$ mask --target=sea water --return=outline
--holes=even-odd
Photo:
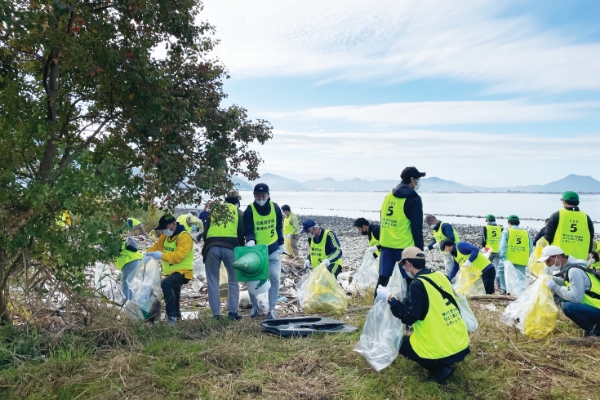
[[[518,215],[521,219],[521,226],[538,229],[544,226],[544,220],[562,207],[561,194],[531,193],[442,193],[420,192],[423,203],[424,213],[436,215],[440,220],[452,223],[484,225],[486,215],[491,214],[496,216],[500,225],[506,225],[505,218],[512,214]],[[375,221],[379,220],[379,214],[382,202],[387,193],[383,192],[338,192],[328,191],[306,192],[293,192],[273,191],[270,198],[280,205],[288,204],[295,213],[306,215],[324,215],[354,218],[362,217]],[[580,198],[580,208],[596,222],[600,222],[600,195],[582,194]],[[242,191],[242,210],[253,200],[252,192]],[[595,223],[595,231],[600,232],[600,223]]]

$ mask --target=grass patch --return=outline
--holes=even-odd
[[[163,324],[153,325],[122,323],[108,317],[100,318],[57,338],[34,331],[16,331],[10,326],[0,330],[0,395],[7,399],[38,398],[73,399],[138,398],[193,399],[249,399],[262,398],[285,399],[474,399],[563,399],[598,398],[600,391],[598,347],[556,346],[550,339],[554,337],[578,336],[582,332],[563,316],[551,338],[536,341],[525,338],[516,330],[499,323],[500,310],[492,311],[473,301],[473,307],[481,326],[471,337],[471,353],[446,385],[440,386],[427,380],[426,373],[416,364],[400,357],[388,368],[379,373],[375,372],[361,356],[352,351],[361,334],[331,335],[284,339],[264,334],[258,322],[245,318],[238,322],[216,321],[203,312],[199,320],[185,321],[172,330]],[[364,299],[351,300],[348,322],[362,328],[372,295]]]

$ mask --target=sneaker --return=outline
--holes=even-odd
[[[243,318],[238,313],[234,313],[230,312],[228,314],[228,319],[231,320],[240,320]]]
[[[444,366],[446,367],[442,367],[435,372],[432,376],[432,380],[439,384],[441,384],[445,383],[448,378],[454,373],[455,369],[455,368],[448,366]]]
[[[177,321],[177,317],[171,316],[169,316],[168,319],[168,325],[172,327],[173,325],[174,327]]]
[[[275,311],[274,310],[270,310],[267,315],[267,319],[277,319],[277,316]]]
[[[251,310],[250,314],[250,318],[255,318],[259,315],[259,311],[258,308],[254,308],[254,306]]]

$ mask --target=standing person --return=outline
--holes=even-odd
[[[179,318],[181,320],[180,301],[181,287],[192,279],[193,275],[193,263],[194,257],[193,244],[193,240],[191,236],[185,229],[171,214],[166,214],[160,218],[158,227],[155,229],[163,232],[156,243],[148,249],[146,255],[162,261],[162,269],[165,276],[161,283],[161,286],[166,305],[166,312],[169,326],[173,326]]]
[[[177,219],[177,222],[184,227],[187,232],[190,233],[197,228],[201,233],[204,230],[205,222],[197,217],[192,213],[181,214]]]
[[[205,264],[208,290],[209,304],[214,318],[220,319],[220,294],[219,290],[220,280],[220,267],[222,262],[227,270],[228,282],[228,295],[227,299],[228,319],[233,320],[238,320],[242,318],[238,313],[239,297],[239,286],[233,265],[234,259],[234,248],[245,244],[243,221],[243,213],[239,208],[240,202],[238,196],[228,196],[225,201],[229,216],[233,220],[225,223],[219,223],[212,221],[210,213],[207,220],[202,253]]]
[[[401,183],[386,196],[383,202],[381,210],[380,237],[380,243],[381,249],[379,278],[376,286],[387,286],[394,269],[394,265],[402,259],[402,249],[413,246],[423,249],[423,235],[422,231],[423,215],[423,207],[421,198],[417,193],[419,186],[419,180],[427,174],[414,167],[406,167],[401,174]],[[400,270],[404,278],[409,277],[402,268]],[[409,278],[407,284],[411,283]]]
[[[568,256],[559,247],[551,245],[545,247],[542,251],[542,257],[537,261],[544,262],[548,267],[561,271],[558,276],[545,282],[548,287],[554,294],[563,299],[562,308],[565,315],[584,331],[584,336],[600,336],[600,279],[592,271],[587,269],[585,261],[576,259],[572,256]]]
[[[269,311],[267,315],[267,319],[277,319],[275,308],[279,294],[281,266],[281,255],[283,252],[283,247],[284,239],[282,229],[283,222],[282,213],[279,206],[270,200],[268,184],[260,183],[255,185],[253,193],[255,201],[248,206],[244,212],[243,217],[246,246],[251,247],[257,244],[264,244],[268,246],[269,257],[270,285],[268,293],[269,301]],[[250,317],[253,318],[257,317],[259,312],[257,299],[255,295],[250,294],[252,306]]]
[[[380,254],[380,224],[370,223],[364,218],[359,218],[354,221],[354,225],[359,233],[363,235],[368,235],[369,244],[374,252],[373,254],[374,258],[378,258]]]
[[[536,245],[539,240],[543,237],[545,236],[546,230],[549,220],[550,222],[550,217],[545,220],[545,226],[540,229],[540,230],[535,237],[533,241],[533,244]]]
[[[507,220],[508,224],[508,229],[502,232],[499,248],[500,264],[497,272],[502,290],[502,294],[506,294],[506,285],[504,269],[504,263],[509,260],[515,267],[518,272],[523,275],[523,279],[525,279],[527,266],[529,261],[529,257],[533,250],[533,242],[527,230],[520,227],[520,221],[518,216],[514,215],[510,215]],[[513,296],[517,293],[511,293]]]
[[[147,238],[149,238],[149,236],[147,232],[146,232],[142,223],[140,220],[130,217],[129,217],[126,222],[127,225],[129,229],[129,235],[133,235],[137,233],[138,233]]]
[[[445,239],[440,243],[440,247],[451,254],[454,258],[453,267],[448,278],[451,282],[458,272],[461,265],[470,268],[474,268],[482,272],[481,279],[485,288],[486,294],[494,294],[494,285],[496,270],[493,264],[482,254],[476,246],[466,242],[461,242],[455,243],[449,239]]]
[[[452,287],[446,276],[441,273],[426,268],[424,252],[416,247],[407,247],[403,252],[400,264],[407,274],[415,277],[408,289],[406,298],[402,301],[393,297],[387,289],[381,286],[377,287],[377,298],[388,302],[393,315],[401,320],[406,325],[412,325],[414,330],[412,335],[403,337],[399,353],[416,362],[428,371],[435,382],[443,383],[452,375],[455,370],[452,365],[463,360],[470,352],[468,331],[460,313]]]
[[[327,268],[336,278],[342,270],[342,250],[339,241],[336,236],[331,230],[323,229],[312,219],[308,219],[303,222],[303,228],[300,234],[307,233],[310,253],[305,262],[305,268],[311,267],[316,268],[319,264],[324,263]]]
[[[292,254],[289,255],[291,259],[296,259],[299,255],[298,245],[300,228],[298,218],[295,214],[291,212],[289,205],[283,205],[281,208],[282,212],[285,217],[283,224],[283,232],[285,239],[289,239],[292,250]]]
[[[211,205],[208,201],[205,205],[204,210],[200,212],[199,217],[199,218],[203,223],[203,225],[206,225],[209,213],[210,213],[211,209]]]
[[[499,251],[501,237],[503,230],[503,228],[497,225],[495,216],[490,214],[486,216],[486,224],[483,228],[482,243],[482,247],[490,249],[491,253],[488,258],[494,265],[497,269],[499,264],[500,258],[498,253]]]
[[[453,257],[442,249],[440,246],[440,242],[445,239],[449,239],[455,242],[455,243],[460,241],[458,233],[449,223],[445,223],[439,220],[434,215],[426,215],[424,222],[432,229],[433,241],[428,244],[424,250],[430,250],[435,248],[439,248],[443,256],[446,276],[449,275],[453,265]]]
[[[586,260],[593,249],[594,228],[593,223],[590,217],[579,209],[579,198],[578,194],[572,191],[563,192],[561,199],[563,208],[551,215],[550,220],[546,227],[545,237],[550,245],[554,245],[559,247],[568,254],[576,258]]]
[[[124,298],[124,303],[132,298],[132,293],[128,286],[128,280],[130,276],[135,270],[143,256],[138,250],[137,242],[133,238],[129,237],[123,242],[119,255],[115,260],[115,264],[118,270],[121,271],[122,279],[122,290]]]

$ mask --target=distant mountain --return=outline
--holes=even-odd
[[[232,181],[239,191],[249,191],[253,190],[253,186],[249,183],[241,178],[240,178],[236,176],[232,176]]]
[[[437,177],[433,177],[429,178],[422,178],[420,181],[421,186],[419,191],[438,192],[471,192],[474,190],[472,188],[458,183],[453,181],[447,180],[442,179]]]
[[[262,183],[266,183],[269,187],[270,191],[305,191],[310,190],[299,182],[295,180],[286,178],[273,174],[268,173],[264,173],[257,180],[253,182],[253,184]]]
[[[600,193],[600,182],[590,176],[583,176],[572,174],[564,178],[544,185],[533,185],[510,188],[511,191],[542,192],[562,193],[569,190],[581,193]]]
[[[332,178],[324,178],[322,179],[314,180],[310,180],[302,183],[303,186],[309,190],[315,191],[330,190],[347,190],[341,183]]]

